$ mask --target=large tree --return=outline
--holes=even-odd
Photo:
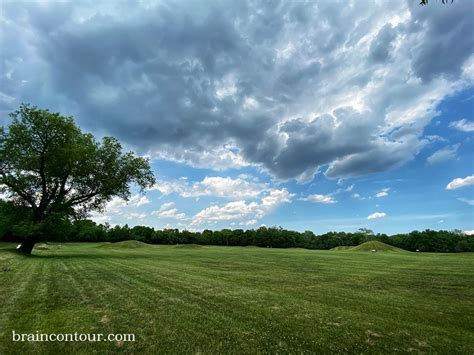
[[[58,219],[87,215],[90,211],[103,210],[107,202],[116,196],[126,199],[130,196],[130,184],[135,183],[142,191],[153,184],[155,180],[150,168],[148,160],[137,156],[130,152],[123,154],[121,145],[115,138],[105,137],[100,144],[91,134],[84,133],[75,124],[72,117],[65,117],[57,113],[23,104],[18,110],[9,114],[12,119],[10,126],[0,128],[0,193],[5,193],[12,208],[18,209],[29,221],[28,235],[19,246],[20,251],[30,254],[39,236],[45,238],[44,234]]]

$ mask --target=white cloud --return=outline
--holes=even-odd
[[[314,203],[333,204],[337,202],[334,198],[329,195],[313,194],[308,196],[303,200],[309,201]]]
[[[127,203],[131,205],[137,207],[150,203],[150,200],[145,196],[137,195],[133,195]]]
[[[0,192],[0,200],[9,200],[10,197],[8,193],[4,192]],[[0,188],[1,190],[1,185]]]
[[[162,194],[167,195],[172,193],[176,193],[183,197],[188,197],[211,196],[218,197],[235,198],[239,199],[244,198],[255,198],[261,196],[263,193],[275,191],[275,189],[270,188],[268,184],[255,182],[248,176],[242,175],[236,178],[224,177],[205,177],[201,182],[189,183],[186,181],[158,181],[152,189],[159,190]]]
[[[230,202],[224,205],[213,205],[201,211],[194,216],[192,220],[192,225],[212,222],[242,220],[249,218],[249,217],[257,220],[263,217],[272,210],[281,204],[290,202],[293,195],[285,189],[271,191],[270,195],[263,198],[260,203],[256,202],[247,203],[246,201],[242,200]]]
[[[159,209],[158,212],[160,212],[174,208],[175,204],[174,202],[169,202],[162,204]]]
[[[106,204],[105,211],[115,213],[119,213],[127,204],[126,200],[122,199],[118,197],[114,197]]]
[[[218,99],[222,100],[229,96],[233,96],[237,93],[238,89],[236,85],[236,79],[234,75],[228,75],[220,81],[217,85],[215,94]]]
[[[187,218],[186,214],[184,213],[180,213],[175,206],[174,202],[167,202],[169,203],[165,203],[160,206],[159,210],[154,211],[150,214],[157,216],[161,218],[166,218],[178,220],[186,220]]]
[[[205,221],[223,221],[243,219],[243,218],[254,215],[260,218],[262,217],[261,212],[259,209],[259,203],[253,202],[248,204],[243,200],[231,202],[223,206],[214,205],[207,208],[203,210],[197,214],[193,217],[193,224],[197,224],[201,223]]]
[[[449,125],[449,127],[456,129],[460,131],[467,132],[473,132],[474,130],[474,122],[469,121],[465,119],[461,119],[461,120],[451,122]]]
[[[284,189],[276,190],[271,191],[269,195],[264,197],[262,200],[262,206],[266,208],[266,209],[270,209],[277,206],[282,203],[287,203],[291,202],[291,198],[295,195],[290,193],[289,193],[285,187]]]
[[[213,147],[212,150],[200,149],[193,149],[181,150],[177,149],[171,150],[156,150],[149,154],[155,159],[159,159],[173,161],[191,166],[197,168],[211,168],[214,170],[223,170],[231,168],[235,168],[236,169],[249,166],[256,166],[256,164],[250,162],[245,159],[240,152],[241,149],[225,144],[223,146]]]
[[[256,109],[259,107],[259,103],[255,98],[251,97],[246,97],[244,100],[243,108],[246,110],[249,110]]]
[[[244,226],[253,226],[257,224],[259,222],[255,219],[252,219],[252,220],[241,222],[240,221],[239,225]]]
[[[386,215],[386,213],[382,212],[376,212],[372,214],[370,214],[367,218],[368,220],[375,219],[384,218]]]
[[[128,201],[124,199],[117,197],[112,198],[112,200],[107,203],[106,206],[105,210],[109,212],[119,213],[122,210],[128,206],[131,207],[137,207],[150,203],[150,200],[145,196],[138,194],[136,194],[131,197]]]
[[[112,198],[105,206],[104,213],[100,213],[96,212],[91,213],[91,219],[97,223],[101,223],[110,222],[117,219],[124,218],[129,220],[142,219],[146,217],[146,214],[134,211],[136,208],[150,203],[150,200],[145,196],[139,194],[135,194],[127,201],[121,198],[117,197]]]
[[[138,219],[142,219],[146,217],[146,214],[144,213],[131,212],[131,213],[124,214],[124,217],[130,220]]]
[[[99,224],[109,223],[111,221],[111,217],[108,215],[103,214],[94,212],[94,213],[91,214],[90,219]]]
[[[385,188],[383,189],[375,195],[378,198],[384,197],[388,196],[388,191],[391,189],[389,188]]]
[[[181,194],[185,189],[186,185],[187,184],[181,181],[158,181],[149,189],[152,190],[156,190],[160,192],[160,193],[164,195],[168,195],[172,193],[176,193]]]
[[[430,164],[435,164],[454,159],[456,156],[457,151],[460,145],[456,143],[456,145],[446,147],[439,150],[438,150],[431,155],[427,158],[427,162]]]
[[[160,212],[157,214],[155,214],[159,217],[164,218],[169,218],[178,220],[182,220],[187,219],[186,214],[184,213],[179,213],[177,209],[175,208],[172,209]]]
[[[469,205],[474,206],[474,200],[465,198],[458,198],[459,201],[466,203]]]
[[[474,175],[473,175],[462,178],[456,178],[449,183],[448,184],[446,187],[447,190],[452,190],[467,186],[472,185],[474,184]]]
[[[471,235],[469,236],[474,235],[474,230],[466,230],[462,232],[466,235]]]

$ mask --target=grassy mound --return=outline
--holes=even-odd
[[[201,245],[193,244],[178,244],[173,247],[175,248],[182,248],[187,249],[202,248],[202,246]]]
[[[126,240],[128,241],[114,242],[116,243],[103,244],[99,246],[100,248],[119,249],[132,249],[147,248],[151,247],[151,245],[140,241],[132,240]]]
[[[339,246],[332,248],[329,250],[338,251],[345,250],[349,250],[353,248],[353,246]]]
[[[34,249],[41,250],[48,250],[49,248],[48,244],[46,243],[39,243],[34,246]]]
[[[406,252],[405,250],[386,244],[385,243],[373,240],[374,241],[368,241],[350,249],[352,251],[360,251],[371,252],[375,250],[377,252]]]

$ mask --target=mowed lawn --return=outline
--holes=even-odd
[[[364,352],[383,353],[399,351],[450,353],[474,353],[474,254],[384,253],[337,251],[316,251],[297,249],[272,249],[249,247],[151,246],[133,248],[112,246],[105,244],[76,244],[52,245],[49,250],[35,250],[32,257],[19,256],[4,243],[0,248],[0,354],[124,352],[129,353],[279,353]],[[135,333],[136,342],[57,343],[12,342],[12,330],[18,333]]]

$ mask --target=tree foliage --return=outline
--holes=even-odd
[[[121,145],[115,138],[107,137],[98,143],[92,134],[84,133],[75,124],[72,117],[65,117],[49,111],[23,104],[18,110],[10,114],[12,121],[8,128],[0,127],[0,192],[7,194],[12,207],[26,209],[31,222],[36,225],[38,235],[47,220],[68,216],[82,217],[94,210],[103,210],[106,203],[116,196],[126,199],[130,196],[130,183],[136,183],[142,190],[154,183],[154,178],[147,160],[130,153],[123,153]]]
[[[41,241],[62,242],[116,242],[128,240],[136,240],[151,244],[190,244],[228,246],[255,246],[269,248],[294,248],[321,249],[325,250],[340,246],[355,246],[370,240],[377,240],[409,251],[432,252],[474,252],[474,236],[469,236],[457,231],[438,231],[428,230],[390,236],[383,234],[377,234],[367,229],[361,229],[353,233],[337,232],[330,232],[320,235],[315,235],[312,231],[299,232],[273,227],[261,227],[255,230],[225,229],[219,231],[205,230],[201,232],[193,232],[184,230],[172,229],[156,230],[152,227],[138,226],[131,228],[127,225],[110,227],[109,225],[101,225],[89,220],[77,220],[56,225],[54,233],[48,234],[48,238]],[[21,228],[14,228],[11,223],[3,223],[5,213],[0,202],[0,239],[7,241],[12,241],[23,238],[20,233],[25,231]]]

